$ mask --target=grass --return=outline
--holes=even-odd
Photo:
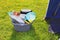
[[[0,40],[58,40],[58,35],[52,34],[48,32],[48,24],[44,21],[42,21],[44,17],[46,14],[47,7],[48,3],[48,0],[0,0]],[[36,19],[32,25],[32,26],[31,30],[30,30],[26,32],[17,32],[14,30],[14,26],[13,26],[10,18],[7,13],[8,12],[14,10],[19,11],[21,11],[19,10],[23,8],[25,8],[32,9],[36,14]]]

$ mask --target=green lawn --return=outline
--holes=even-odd
[[[48,24],[44,21],[43,20],[43,19],[46,14],[47,7],[48,3],[48,0],[0,0],[0,40],[58,40],[58,35],[52,34],[48,32]],[[14,26],[13,26],[10,18],[7,13],[8,12],[14,10],[19,11],[21,11],[19,10],[23,8],[25,8],[32,9],[36,14],[36,19],[32,25],[31,30],[30,30],[27,32],[17,32],[14,30]]]

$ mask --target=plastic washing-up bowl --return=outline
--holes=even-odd
[[[14,29],[19,32],[19,31],[21,32],[24,31],[22,32],[30,30],[30,27],[33,25],[31,24],[19,23],[14,20],[13,22],[12,20],[14,27]]]

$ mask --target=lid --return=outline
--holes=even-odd
[[[21,13],[24,14],[29,13],[27,12],[32,12],[32,10],[28,9],[21,9]]]

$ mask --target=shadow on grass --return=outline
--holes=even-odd
[[[40,40],[40,39],[39,35],[37,35],[33,26],[32,26],[30,30],[26,32],[16,32],[13,28],[13,30],[10,40]]]
[[[55,33],[56,37],[57,35],[59,40],[60,37],[60,33]]]

